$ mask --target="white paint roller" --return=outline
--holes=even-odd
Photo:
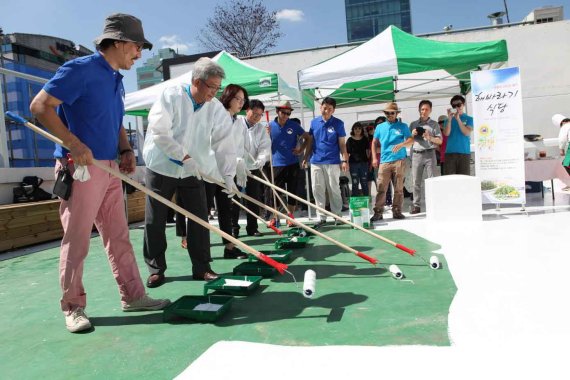
[[[315,292],[316,282],[316,272],[310,269],[305,272],[304,278],[303,291],[303,296],[307,298],[312,298]]]
[[[438,269],[440,268],[440,264],[439,260],[437,256],[431,256],[430,259],[430,267],[433,269]]]
[[[389,266],[389,270],[394,278],[395,278],[399,280],[403,278],[404,276],[402,272],[398,266],[394,264],[393,264]]]

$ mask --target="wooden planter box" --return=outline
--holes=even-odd
[[[59,211],[60,199],[37,202],[3,205],[0,206],[0,252],[6,251],[49,241],[59,239],[63,236],[63,232],[59,217]],[[128,219],[129,223],[143,221],[145,213],[145,194],[139,191],[137,191],[127,196],[128,212]]]

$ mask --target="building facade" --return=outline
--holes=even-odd
[[[369,40],[380,33],[389,26],[393,25],[409,33],[412,33],[411,13],[409,0],[345,0],[346,21],[347,29],[347,42],[361,42]]]
[[[137,77],[137,86],[139,90],[146,88],[163,81],[163,72],[162,68],[163,60],[176,58],[182,56],[170,48],[158,49],[158,54],[154,55],[150,58],[146,60],[142,66],[136,69]]]
[[[59,67],[68,60],[94,53],[81,45],[77,46],[71,41],[51,36],[17,33],[2,36],[1,45],[0,65],[7,69],[46,79],[51,78]],[[6,120],[6,130],[8,146],[9,167],[18,167],[53,166],[53,159],[54,143],[48,140],[25,127]],[[33,119],[29,109],[30,102],[43,87],[42,83],[32,81],[8,75],[2,75],[2,99],[5,111],[11,111],[29,119]]]

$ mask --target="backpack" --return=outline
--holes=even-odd
[[[52,199],[52,194],[51,194],[40,188],[41,184],[43,183],[43,179],[39,177],[35,176],[25,176],[19,186],[13,188],[13,203],[19,203],[32,202]]]

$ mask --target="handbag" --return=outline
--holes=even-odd
[[[72,184],[74,180],[72,175],[66,163],[65,165],[60,168],[57,173],[55,184],[54,183],[53,193],[62,199],[67,201],[71,195],[72,188]]]

